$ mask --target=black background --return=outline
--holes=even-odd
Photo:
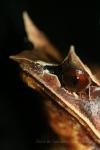
[[[26,0],[22,1],[12,0],[6,1],[8,0],[3,0],[3,2],[0,1],[0,149],[9,150],[24,150],[35,149],[34,145],[39,138],[46,132],[49,130],[45,122],[45,118],[42,117],[41,113],[40,104],[41,106],[40,98],[37,94],[27,87],[20,79],[19,74],[19,70],[18,65],[8,58],[10,55],[15,54],[23,50],[28,48],[28,44],[25,39],[26,35],[23,24],[22,15],[23,10],[27,10],[32,19],[39,28],[44,31],[49,38],[59,49],[63,54],[64,57],[67,53],[70,45],[74,44],[77,52],[84,62],[88,62],[88,61],[96,63],[100,63],[99,59],[100,49],[100,13],[99,8],[93,7],[77,7],[73,5],[60,2],[56,1],[52,2],[46,1],[46,3],[41,1]]]

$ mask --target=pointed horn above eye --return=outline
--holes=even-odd
[[[53,58],[58,61],[58,62],[62,60],[62,57],[58,50],[54,47],[42,31],[40,31],[31,19],[26,11],[24,11],[23,14],[23,18],[25,29],[26,32],[29,40],[34,46],[36,48],[41,49],[41,51],[42,51],[48,55],[49,55]]]
[[[87,65],[84,64],[78,56],[75,51],[75,47],[72,45],[70,48],[69,52],[67,56],[64,60],[62,64],[62,65],[66,64],[64,65],[69,64],[74,65],[76,67],[85,71],[85,73],[86,71],[92,81],[93,82],[99,86],[100,86],[100,81],[95,77],[91,71],[87,66]]]
[[[81,69],[84,69],[84,66],[82,62],[78,56],[75,51],[75,46],[71,45],[67,56],[64,60],[63,63],[68,63],[68,62],[73,64]]]
[[[41,45],[42,47],[43,43],[43,40],[40,40],[43,38],[39,35],[42,34],[41,31],[40,32],[34,23],[31,19],[26,11],[24,11],[23,14],[23,18],[25,29],[26,32],[29,40],[30,42],[31,40],[32,44],[34,44],[35,47],[37,47]]]
[[[69,53],[75,53],[75,47],[76,46],[72,45],[71,44]]]

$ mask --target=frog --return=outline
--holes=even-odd
[[[39,92],[43,97],[43,106],[50,126],[57,135],[62,143],[65,145],[66,150],[100,150],[100,80],[97,78],[86,64],[84,64],[75,51],[75,47],[71,44],[68,55],[64,59],[59,50],[53,46],[43,32],[39,30],[29,16],[27,12],[23,12],[23,18],[25,29],[28,39],[33,45],[33,50],[25,50],[18,54],[10,56],[10,58],[17,62],[21,69],[21,77],[24,82],[31,88]]]

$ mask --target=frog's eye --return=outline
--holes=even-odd
[[[84,89],[88,86],[89,82],[89,78],[87,74],[87,73],[82,70],[73,68],[69,67],[71,68],[65,68],[67,69],[63,71],[62,77],[63,83],[66,89],[67,88],[69,90],[73,91],[78,92]]]

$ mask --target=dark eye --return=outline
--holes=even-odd
[[[73,68],[69,68],[67,69],[66,67],[66,71],[65,69],[62,76],[63,83],[65,87],[66,88],[72,91],[78,92],[84,89],[88,86],[89,82],[89,78],[86,72],[83,71],[78,69]]]

